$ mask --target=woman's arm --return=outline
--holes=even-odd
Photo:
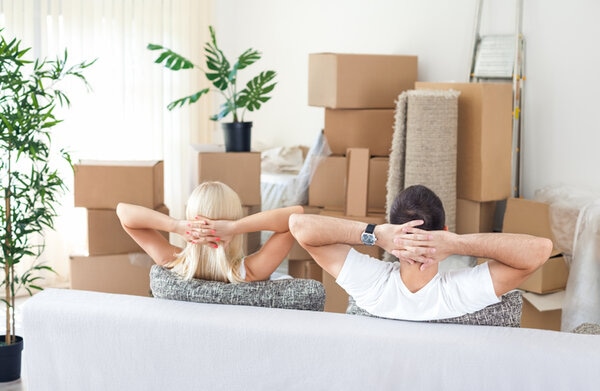
[[[187,229],[188,222],[183,220],[178,220],[165,214],[159,212],[142,206],[124,203],[119,203],[116,208],[116,212],[123,228],[142,249],[159,265],[163,265],[175,259],[175,254],[181,251],[181,248],[171,244],[159,231],[174,233],[185,237]]]

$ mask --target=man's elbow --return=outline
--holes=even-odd
[[[305,216],[301,213],[292,213],[289,218],[289,228],[292,235],[298,241],[301,246],[307,239],[306,235],[307,235],[306,225],[303,221]]]
[[[553,243],[550,239],[546,238],[538,237],[536,240],[536,249],[535,254],[536,254],[535,258],[537,261],[534,266],[536,270],[543,265],[550,257],[553,247]]]
[[[301,226],[299,220],[301,216],[301,214],[293,213],[289,216],[289,220],[288,222],[290,231],[295,238]]]

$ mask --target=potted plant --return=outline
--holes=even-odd
[[[55,160],[64,161],[72,167],[69,153],[65,151],[58,153],[51,149],[52,128],[62,121],[55,117],[54,110],[57,105],[69,105],[70,101],[63,91],[56,88],[56,83],[67,76],[79,78],[88,85],[81,71],[94,62],[83,62],[67,68],[67,50],[62,59],[30,61],[24,58],[30,48],[22,49],[17,39],[6,41],[0,29],[0,186],[0,266],[4,273],[0,285],[3,289],[6,318],[6,331],[0,338],[0,383],[19,379],[21,370],[21,352],[23,348],[23,338],[15,334],[15,295],[21,287],[31,295],[33,291],[42,289],[38,284],[38,280],[43,277],[43,271],[53,271],[38,261],[44,246],[44,232],[46,228],[52,228],[60,195],[65,189],[65,182],[53,164]],[[26,261],[33,261],[30,267],[24,267]]]
[[[263,71],[249,81],[243,89],[238,90],[238,72],[253,64],[261,58],[261,53],[251,48],[242,53],[233,66],[218,46],[214,28],[209,26],[211,40],[205,44],[204,49],[206,60],[206,68],[204,69],[176,52],[157,44],[148,44],[147,48],[152,51],[159,50],[160,54],[154,61],[173,71],[196,68],[201,70],[207,79],[226,100],[221,104],[218,112],[209,118],[214,121],[218,121],[230,115],[232,116],[232,122],[223,123],[224,136],[226,151],[231,152],[250,151],[251,132],[252,122],[244,122],[244,115],[246,110],[251,112],[260,109],[262,105],[270,99],[270,94],[277,83],[273,81],[277,73],[272,70]],[[167,108],[171,110],[177,107],[197,102],[201,97],[209,92],[211,88],[205,88],[193,94],[176,100],[168,104]]]

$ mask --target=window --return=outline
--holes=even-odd
[[[204,103],[169,111],[165,108],[168,102],[204,87],[200,72],[189,71],[171,72],[154,63],[157,54],[146,49],[148,42],[162,44],[190,57],[195,63],[201,63],[203,43],[208,39],[208,26],[210,22],[210,0],[0,0],[0,23],[5,37],[21,39],[23,47],[33,47],[29,58],[38,58],[62,56],[66,48],[71,63],[98,59],[85,74],[93,90],[89,92],[78,83],[63,86],[71,101],[71,106],[59,111],[57,117],[65,120],[54,130],[53,141],[57,148],[63,147],[70,151],[74,161],[81,159],[120,160],[164,160],[165,172],[165,202],[173,216],[182,217],[184,213],[184,202],[192,188],[191,143],[207,143],[211,141],[213,123],[208,120],[211,109]],[[68,255],[82,255],[86,245],[85,212],[73,206],[72,174],[65,173],[71,193],[66,194],[60,216],[55,222],[55,231],[48,233],[45,253],[42,258],[58,272],[58,277],[46,278],[46,285],[68,283]]]

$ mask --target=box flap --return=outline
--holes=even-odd
[[[120,167],[152,167],[162,162],[162,160],[88,160],[84,159],[79,161],[74,165],[79,166],[95,166]]]
[[[563,303],[566,291],[562,290],[554,293],[544,294],[539,294],[528,292],[523,293],[523,298],[533,305],[537,310],[541,312],[557,310],[562,308]]]

